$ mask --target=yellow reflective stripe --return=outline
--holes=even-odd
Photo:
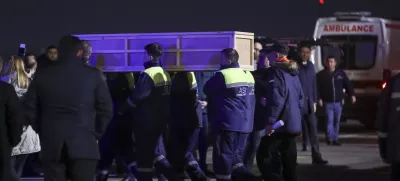
[[[248,86],[248,77],[244,71],[242,69],[238,68],[227,68],[229,69],[224,69],[220,71],[223,75],[225,80],[226,87],[229,88],[240,87],[244,86]]]
[[[238,163],[232,166],[232,170],[235,170],[239,168],[244,166],[244,164],[242,163]]]
[[[245,72],[247,76],[247,80],[249,84],[249,86],[254,86],[255,82],[254,78],[250,71],[245,71]]]
[[[231,179],[231,175],[225,175],[219,174],[215,174],[215,176],[217,179],[226,180],[230,180]]]
[[[125,75],[127,79],[129,85],[129,89],[130,87],[132,89],[134,86],[134,77],[133,73],[125,73]]]
[[[162,86],[171,85],[171,79],[169,73],[160,67],[152,67],[145,70],[144,71],[153,81],[155,86],[157,87]]]
[[[190,85],[191,85],[191,89],[193,89],[197,88],[197,83],[194,72],[188,72],[187,75]]]

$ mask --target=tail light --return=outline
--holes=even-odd
[[[384,69],[382,73],[383,82],[382,85],[382,89],[384,89],[388,80],[390,79],[391,75],[391,70],[387,69]]]

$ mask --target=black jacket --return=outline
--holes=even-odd
[[[325,70],[320,71],[317,75],[318,98],[323,100],[321,101],[326,102],[341,102],[343,99],[345,95],[343,91],[344,88],[350,96],[354,96],[354,91],[350,81],[349,80],[347,76],[343,70],[337,70],[334,72],[330,72],[330,71],[325,69]]]
[[[22,130],[21,117],[22,119],[23,112],[20,106],[20,102],[13,87],[6,83],[0,81],[0,181],[14,181],[10,176],[11,172],[10,169],[10,165],[11,149],[18,144],[21,138]]]
[[[257,70],[253,72],[253,76],[255,80],[255,92],[256,102],[255,106],[254,125],[254,130],[261,130],[265,128],[265,118],[266,106],[261,103],[262,99],[267,97],[267,93],[269,82],[271,79],[271,75],[274,69],[270,68],[263,68]]]
[[[70,159],[99,159],[100,157],[96,141],[104,132],[112,116],[112,102],[105,82],[100,71],[97,69],[84,64],[80,57],[72,55],[64,55],[60,54],[59,60],[50,66],[43,66],[37,71],[25,97],[25,110],[30,121],[36,121],[42,145],[41,157],[45,160],[55,160],[60,158],[62,150],[65,150]]]
[[[314,105],[314,103],[317,103],[317,95],[316,76],[314,64],[310,61],[307,61],[304,65],[301,61],[297,61],[299,68],[298,70],[299,72],[298,76],[301,83],[302,88],[305,98],[304,106],[302,109],[302,113],[304,114],[308,114],[313,113]]]
[[[177,72],[172,79],[171,92],[171,109],[170,107],[171,113],[171,117],[170,126],[186,129],[200,127],[202,127],[202,121],[199,119],[202,114],[202,110],[201,106],[198,102],[198,93],[197,95],[198,86],[193,72]]]

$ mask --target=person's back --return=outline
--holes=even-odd
[[[92,167],[94,168],[98,159],[100,158],[96,141],[105,130],[108,123],[112,116],[112,102],[105,82],[100,71],[84,64],[80,57],[82,53],[80,41],[77,37],[65,36],[60,41],[60,55],[58,61],[52,67],[44,67],[38,72],[30,87],[26,96],[26,103],[29,115],[31,121],[37,120],[39,131],[42,141],[42,159],[45,163],[45,180],[51,177],[59,179],[63,177],[62,173],[56,173],[60,175],[52,175],[57,167],[61,167],[60,162],[55,162],[63,158],[67,159],[65,164],[71,166],[66,168],[74,174],[76,170],[69,170],[82,166],[82,168],[88,169],[88,173],[73,175],[72,180],[81,180],[90,176]],[[77,161],[91,160],[79,165]],[[78,164],[74,167],[74,163]]]
[[[4,82],[0,81],[0,181],[14,181],[11,175],[10,165],[11,153],[11,149],[19,143],[21,139],[22,128],[21,121],[22,116],[23,112],[20,106],[20,102],[12,86]]]
[[[148,91],[137,93],[142,90],[136,86],[135,87],[133,99],[136,100],[136,104],[137,108],[136,112],[139,120],[145,120],[154,123],[153,125],[162,127],[166,125],[168,121],[170,113],[169,106],[170,95],[171,84],[171,80],[169,74],[157,63],[151,65],[142,72],[136,85],[141,84],[145,79],[149,79],[153,80],[141,85],[141,87],[151,87]],[[145,122],[136,122],[140,124]],[[147,96],[143,96],[144,94],[148,94]]]
[[[276,62],[273,69],[274,72],[272,76],[275,79],[281,79],[282,81],[274,81],[274,83],[279,82],[283,83],[283,85],[276,85],[283,88],[281,93],[282,97],[268,97],[267,100],[277,99],[282,102],[284,106],[282,110],[282,114],[280,119],[284,121],[285,125],[284,129],[279,129],[275,131],[289,132],[288,133],[300,135],[301,133],[301,109],[304,104],[304,97],[298,76],[296,70],[296,63],[291,61],[292,62]],[[268,94],[268,96],[272,96],[275,94]],[[280,99],[285,98],[287,99]]]
[[[215,77],[208,82],[207,83],[204,89],[204,91],[208,97],[212,98],[211,102],[215,103],[214,107],[217,114],[213,123],[215,127],[224,130],[244,132],[251,132],[251,130],[243,127],[243,123],[251,120],[247,120],[246,105],[246,100],[248,85],[247,81],[248,81],[246,73],[241,69],[237,67],[240,66],[236,63],[230,67],[225,68],[218,72],[216,72]],[[223,84],[221,84],[225,82],[226,86]]]
[[[200,106],[197,100],[197,83],[193,72],[177,72],[172,80],[171,91],[171,120],[170,124],[176,124],[176,126],[184,126],[192,128],[201,126],[202,125],[199,119],[198,113],[202,111]]]

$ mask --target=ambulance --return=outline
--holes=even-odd
[[[372,127],[376,115],[377,107],[377,101],[382,90],[385,86],[388,78],[400,71],[400,21],[396,21],[377,17],[371,17],[371,13],[367,12],[337,12],[331,17],[319,18],[316,23],[315,30],[313,36],[314,39],[321,39],[328,42],[330,46],[320,46],[313,49],[311,58],[315,66],[317,72],[324,69],[324,61],[327,56],[334,56],[338,62],[338,68],[342,69],[346,72],[354,87],[357,99],[357,104],[351,104],[349,100],[345,100],[342,116],[346,119],[356,119],[368,127]]]

